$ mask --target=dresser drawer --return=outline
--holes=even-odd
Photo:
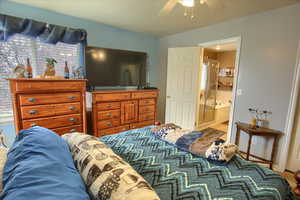
[[[130,129],[130,126],[128,125],[124,126],[117,127],[115,128],[117,132],[117,133],[126,131]]]
[[[97,106],[97,110],[102,111],[109,110],[120,109],[121,105],[120,102],[112,102],[110,103],[98,103]]]
[[[152,121],[148,121],[136,123],[130,125],[131,130],[132,129],[141,128],[147,126],[154,125],[154,120],[150,120]]]
[[[80,103],[67,103],[65,104],[52,104],[48,105],[30,106],[25,106],[21,107],[21,114],[23,119],[31,119],[41,117],[45,117],[59,115],[71,114],[75,114],[80,113],[81,110],[79,109],[81,108]]]
[[[139,106],[155,105],[153,104],[155,104],[155,99],[142,99],[144,100],[139,100]]]
[[[98,120],[103,120],[107,119],[120,118],[120,110],[112,110],[108,111],[102,111],[98,112]]]
[[[37,81],[20,81],[16,83],[16,92],[32,92],[47,91],[51,90],[54,91],[58,91],[83,90],[81,89],[85,88],[85,82],[79,81],[55,81],[48,80],[50,81]]]
[[[63,103],[80,102],[81,98],[80,97],[80,93],[78,92],[75,92],[71,93],[64,93],[46,94],[41,94],[19,95],[20,104],[21,106],[28,105],[50,104],[59,103]]]
[[[149,113],[147,113],[139,115],[139,121],[143,121],[154,120],[155,118],[155,113],[153,112]]]
[[[99,130],[97,136],[98,137],[109,135],[111,135],[117,133],[117,130],[114,128],[111,128],[107,129]]]
[[[80,114],[77,114],[73,115],[68,115],[56,117],[41,118],[37,119],[29,120],[24,120],[23,123],[23,129],[27,129],[32,127],[35,126],[40,126],[51,129],[56,128],[64,127],[69,126],[82,124],[82,118]]]
[[[157,95],[157,92],[136,92],[132,93],[132,98],[135,99],[151,98],[153,98],[157,97],[158,93]]]
[[[111,93],[107,94],[96,94],[96,101],[112,101],[127,100],[131,99],[131,94],[129,93]]]
[[[151,105],[149,106],[140,106],[139,109],[139,114],[150,113],[152,112],[153,114],[155,111],[155,105]]]
[[[98,128],[103,129],[105,129],[115,127],[120,125],[120,119],[110,119],[112,120],[108,120],[98,121],[97,124]]]
[[[113,134],[118,133],[129,130],[130,128],[130,126],[128,125],[126,126],[122,126],[114,128],[112,128],[101,130],[98,131],[98,137],[101,136],[109,135]]]
[[[82,132],[83,130],[82,125],[78,125],[76,126],[72,126],[60,128],[54,129],[51,130],[53,131],[59,135],[62,135],[68,133],[78,132]]]

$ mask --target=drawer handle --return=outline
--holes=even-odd
[[[108,126],[112,126],[112,124],[113,123],[109,122],[105,124]]]
[[[72,133],[78,131],[74,128],[69,131]]]
[[[32,103],[36,102],[36,98],[29,98],[28,101]]]
[[[74,96],[69,96],[68,98],[71,100],[75,100],[77,98]]]
[[[74,122],[78,119],[74,118],[69,118],[70,123],[71,122]]]
[[[110,108],[112,107],[112,104],[108,104],[107,107]]]
[[[112,113],[107,113],[106,116],[108,117],[112,117]]]
[[[76,108],[73,106],[71,106],[70,105],[69,110],[74,111]]]
[[[31,126],[32,127],[34,127],[38,125],[36,123],[32,123]]]
[[[38,113],[38,111],[36,110],[31,110],[30,109],[29,114],[33,115]]]

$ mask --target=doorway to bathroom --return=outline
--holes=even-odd
[[[197,123],[197,130],[205,132],[215,133],[213,132],[223,133],[221,139],[225,140],[230,140],[231,136],[231,129],[233,125],[233,111],[236,93],[236,86],[238,66],[240,41],[236,39],[229,40],[217,41],[199,45],[203,47],[203,60],[200,72],[200,84],[198,104]]]

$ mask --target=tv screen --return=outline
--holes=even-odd
[[[137,52],[121,50],[103,48],[93,47],[86,47],[85,51],[86,73],[88,81],[90,86],[95,87],[114,87],[118,86],[122,87],[127,86],[137,86],[146,84],[146,72],[147,54],[142,52]]]

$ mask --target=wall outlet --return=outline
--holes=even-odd
[[[241,90],[243,89],[237,89],[237,96],[241,96],[243,91]]]

